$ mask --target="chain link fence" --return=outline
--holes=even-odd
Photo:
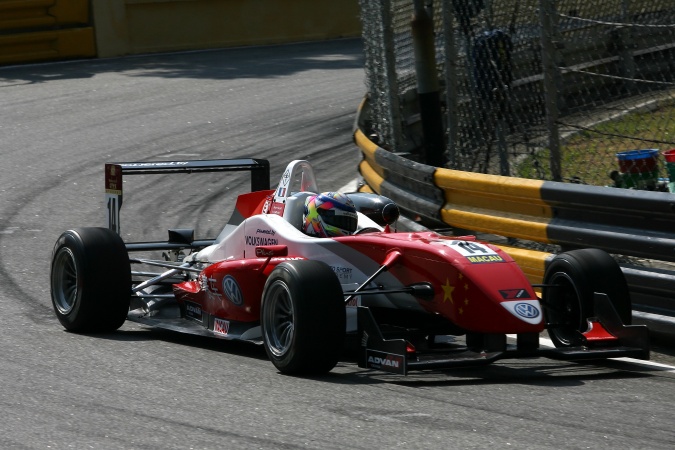
[[[663,153],[675,147],[675,0],[662,0],[361,0],[370,120],[365,126],[370,138],[380,146],[422,162],[428,162],[431,151],[425,124],[435,116],[420,98],[432,94],[436,85],[443,128],[442,166],[467,171],[630,188],[668,190],[665,180],[671,169],[675,180],[675,155],[666,157]],[[431,19],[434,48],[426,53],[412,25],[427,17]],[[424,58],[431,58],[432,74],[426,72]]]

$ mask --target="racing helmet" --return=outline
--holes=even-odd
[[[352,200],[345,195],[339,192],[325,192],[320,194],[310,196],[306,198],[303,219],[303,231],[310,236],[325,237],[330,237],[351,235],[357,229],[357,216],[355,206]]]

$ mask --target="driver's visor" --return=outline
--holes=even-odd
[[[357,226],[357,215],[353,212],[336,209],[328,210],[318,209],[318,212],[324,222],[328,225],[332,226],[352,232],[356,230]]]

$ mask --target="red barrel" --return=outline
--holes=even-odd
[[[657,171],[658,169],[657,165],[659,152],[655,149],[645,149],[643,150],[633,150],[622,152],[616,154],[620,168],[620,172],[625,173],[649,173]]]

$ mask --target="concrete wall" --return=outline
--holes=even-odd
[[[96,55],[94,40],[94,31],[89,22],[89,0],[0,0],[0,64],[8,64],[58,59],[92,57]]]
[[[98,56],[104,57],[155,52],[283,43],[360,36],[359,0],[92,0],[92,9]]]
[[[359,0],[0,0],[0,65],[41,61],[96,57],[107,57],[157,52],[310,41],[360,36]]]

